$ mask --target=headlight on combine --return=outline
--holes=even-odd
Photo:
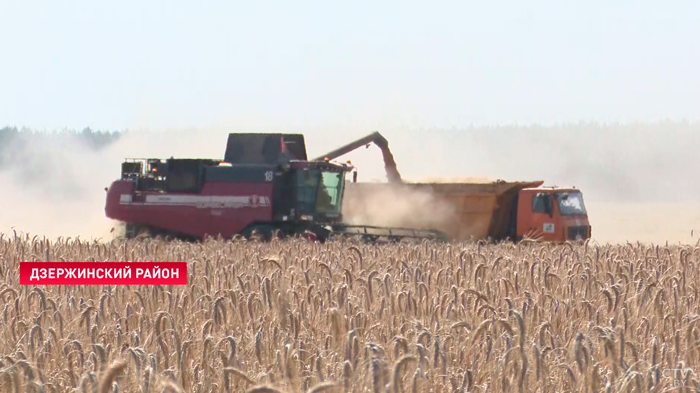
[[[311,221],[313,221],[313,216],[309,215],[303,215],[299,218],[302,220]]]

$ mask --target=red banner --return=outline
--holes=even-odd
[[[20,285],[187,285],[187,262],[20,262]]]

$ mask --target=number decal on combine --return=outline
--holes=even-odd
[[[543,229],[544,233],[554,233],[555,229],[554,223],[544,223],[543,225]]]
[[[267,181],[269,182],[273,180],[273,176],[274,176],[272,171],[267,171],[265,174],[265,181]]]

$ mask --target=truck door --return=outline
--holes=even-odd
[[[544,192],[531,192],[524,198],[521,196],[519,203],[518,216],[518,235],[522,237],[526,236],[540,240],[549,241],[557,240],[562,229],[558,226],[557,212],[552,194]]]

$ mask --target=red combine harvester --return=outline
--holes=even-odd
[[[336,164],[325,159],[308,161],[304,137],[300,134],[276,134],[240,133],[229,134],[224,160],[200,159],[128,159],[122,164],[121,179],[114,181],[107,189],[105,212],[107,217],[126,223],[126,238],[132,238],[141,233],[191,240],[201,240],[208,236],[230,238],[238,234],[248,238],[257,233],[268,241],[275,233],[282,236],[306,236],[322,241],[339,236],[358,236],[367,241],[413,239],[447,240],[445,234],[437,230],[353,225],[343,223],[342,207],[346,174],[354,168],[348,164]]]

